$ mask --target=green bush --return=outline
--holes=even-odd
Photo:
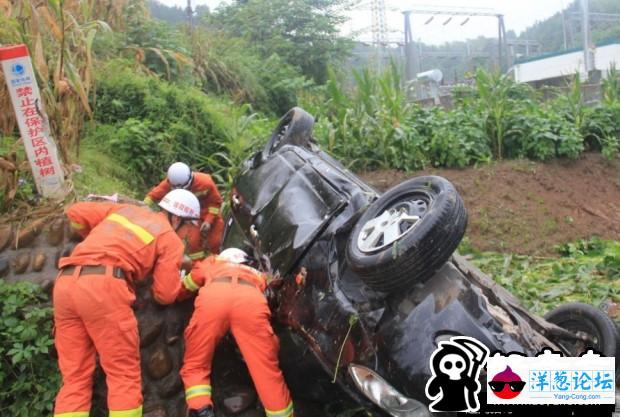
[[[52,330],[52,310],[48,298],[37,285],[27,282],[11,284],[0,279],[0,357],[3,363],[0,369],[0,411],[3,415],[15,417],[25,417],[51,415],[54,399],[60,383],[59,371],[50,353],[53,345]]]
[[[250,106],[238,106],[225,99],[208,96],[198,89],[190,87],[182,87],[158,79],[134,73],[124,61],[118,60],[108,63],[100,72],[96,99],[95,118],[100,123],[89,135],[110,153],[118,157],[136,177],[144,189],[160,181],[168,165],[179,159],[189,164],[215,174],[220,178],[228,178],[227,170],[233,168],[232,161],[209,158],[214,155],[228,152],[230,140],[241,141],[248,147],[259,137],[266,138],[269,130],[261,128],[257,131],[250,128],[236,129],[241,120],[251,115]],[[250,118],[247,123],[252,124],[255,118]],[[235,148],[244,147],[236,143]]]
[[[511,116],[509,123],[511,127],[507,133],[505,143],[505,156],[511,158],[527,158],[535,160],[546,160],[558,157],[576,158],[584,149],[583,139],[576,125],[569,120],[555,108],[544,105],[530,105],[527,109]]]
[[[429,165],[447,167],[463,167],[476,163],[504,158],[527,158],[537,160],[548,160],[554,158],[576,158],[585,150],[598,150],[611,159],[620,152],[620,102],[614,98],[615,85],[610,81],[606,87],[606,98],[600,106],[589,108],[582,103],[581,86],[576,76],[567,94],[558,90],[557,96],[551,101],[543,102],[539,93],[528,85],[518,84],[507,77],[477,71],[475,85],[457,88],[454,93],[454,106],[451,110],[421,108],[405,99],[399,72],[393,64],[390,69],[382,74],[373,74],[367,70],[354,73],[355,87],[348,89],[333,71],[325,88],[323,100],[304,97],[310,111],[321,118],[314,133],[328,151],[345,160],[355,169],[394,168],[404,170],[421,169]]]
[[[435,166],[452,167],[461,168],[475,163],[488,161],[491,157],[491,149],[485,138],[484,124],[482,118],[475,114],[469,114],[458,108],[448,112],[436,110],[430,113],[433,120],[425,123],[422,129],[418,131],[424,143],[423,148],[428,160]],[[414,126],[418,127],[418,122],[412,122]],[[424,109],[419,109],[417,114],[421,113]]]
[[[603,105],[588,110],[586,118],[582,129],[586,145],[589,149],[598,150],[602,152],[608,158],[614,158],[620,151],[620,101],[609,101]]]
[[[95,112],[95,118],[99,123],[89,132],[87,140],[91,139],[124,164],[137,180],[137,184],[144,190],[160,181],[169,165],[175,161],[183,161],[196,168],[212,174],[221,182],[228,182],[241,160],[248,156],[252,146],[265,139],[275,122],[254,116],[249,105],[240,106],[222,98],[207,95],[195,87],[184,87],[155,78],[134,73],[125,61],[117,60],[108,63],[99,73]]]

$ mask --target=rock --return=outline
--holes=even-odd
[[[64,238],[65,223],[63,218],[58,218],[52,222],[47,232],[47,241],[49,245],[54,246],[59,246],[62,242]]]
[[[618,303],[611,303],[608,308],[607,310],[607,314],[613,319],[620,317],[620,304]]]
[[[172,373],[162,380],[158,388],[158,392],[162,398],[169,398],[182,391],[184,386],[180,377],[177,373]]]
[[[183,334],[184,328],[182,324],[178,322],[167,323],[169,324],[166,327],[166,343],[170,345],[174,344],[177,341],[181,338]]]
[[[21,251],[10,261],[11,268],[14,274],[21,274],[26,271],[30,263],[31,256],[30,251]]]
[[[157,405],[157,406],[148,409],[143,413],[143,417],[167,417],[168,415],[165,408],[161,405]]]
[[[47,259],[47,257],[45,253],[40,252],[35,255],[32,266],[32,269],[37,272],[41,271],[44,267]]]
[[[11,241],[12,239],[12,230],[10,225],[7,225],[0,227],[0,251],[4,250]]]
[[[0,257],[0,278],[7,276],[10,271],[9,264],[7,257],[2,256],[4,257]]]
[[[151,354],[148,360],[147,368],[148,372],[152,379],[160,379],[165,376],[171,372],[173,364],[171,355],[168,349],[164,346],[158,346]]]
[[[17,235],[15,236],[13,248],[17,249],[24,248],[30,246],[34,241],[41,231],[42,228],[45,223],[46,219],[40,219],[36,221],[31,223],[24,228],[18,231]]]
[[[163,325],[163,318],[152,315],[145,315],[144,319],[140,321],[139,325],[140,343],[140,347],[144,347],[149,345],[155,341],[161,332]]]
[[[256,393],[252,389],[248,388],[239,388],[234,392],[230,394],[221,402],[221,406],[224,411],[228,414],[237,414],[243,411],[248,409],[253,406],[256,400]]]

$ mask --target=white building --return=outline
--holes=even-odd
[[[584,54],[583,49],[573,49],[565,51],[550,53],[539,56],[526,59],[516,63],[509,69],[509,73],[514,76],[515,81],[539,84],[546,84],[545,80],[552,83],[553,80],[564,79],[579,73],[582,80],[587,78],[584,63]],[[594,69],[600,72],[601,78],[606,78],[610,68],[613,66],[620,70],[620,40],[603,42],[592,49],[594,60]]]

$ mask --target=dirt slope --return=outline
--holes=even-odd
[[[359,174],[363,179],[382,191],[410,177],[429,174],[444,176],[454,183],[465,201],[469,214],[469,225],[466,235],[474,248],[504,252],[541,255],[554,254],[554,245],[596,235],[608,239],[620,240],[620,158],[609,162],[599,154],[589,153],[576,160],[559,160],[543,163],[519,160],[499,162],[475,168],[458,169],[431,169],[409,173],[387,170]]]

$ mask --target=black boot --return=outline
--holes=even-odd
[[[190,409],[189,412],[189,417],[215,417],[214,411],[213,410],[209,405],[198,410]]]

